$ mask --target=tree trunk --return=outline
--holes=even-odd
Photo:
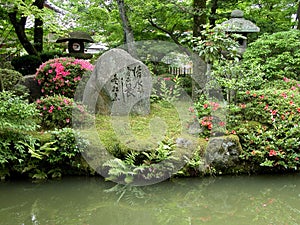
[[[298,3],[296,15],[297,25],[297,29],[300,30],[300,1],[298,1]]]
[[[205,25],[207,21],[206,10],[206,0],[193,0],[193,9],[194,13],[193,20],[194,20],[193,25],[193,35],[194,37],[198,37],[201,35],[201,31],[204,24]]]
[[[43,51],[43,22],[41,18],[35,18],[34,31],[34,46],[38,53]],[[39,9],[43,9],[45,0],[37,0],[32,4],[38,7]]]
[[[196,55],[193,60],[193,72],[192,76],[193,80],[192,85],[192,98],[195,102],[201,94],[205,93],[205,87],[207,80],[206,74],[207,68],[207,66],[203,60],[197,55]],[[196,37],[202,36],[201,35],[202,26],[206,24],[206,13],[205,15],[206,7],[206,0],[194,0],[193,3],[193,8],[195,13],[193,19],[193,36]]]
[[[27,18],[28,17],[21,17],[21,18],[18,22],[17,17],[17,13],[16,11],[8,14],[9,16],[9,18],[14,28],[18,38],[20,42],[29,55],[38,55],[38,52],[30,42],[27,37],[25,33],[25,26]]]
[[[134,41],[134,36],[133,31],[129,22],[125,6],[124,0],[117,0],[118,8],[119,8],[119,12],[122,23],[123,30],[124,32],[124,41],[127,46],[128,53],[132,55],[133,57],[137,57],[136,48],[135,50]]]
[[[212,4],[211,7],[211,11],[209,19],[210,23],[211,26],[214,27],[215,27],[216,23],[216,13],[218,6],[218,0],[213,0],[211,4]]]

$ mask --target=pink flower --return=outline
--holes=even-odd
[[[264,110],[266,110],[270,107],[269,106],[267,103],[266,106],[265,105]]]
[[[276,115],[278,111],[279,110],[272,110],[270,111],[272,115]]]
[[[205,109],[208,108],[208,104],[204,104],[203,106]]]
[[[207,127],[210,131],[211,130],[213,126],[212,123],[209,123]]]
[[[283,93],[280,95],[286,99],[287,98],[287,94],[285,93]]]
[[[269,152],[269,156],[276,156],[277,154],[278,153],[274,150],[270,150]]]
[[[40,98],[39,100],[38,98],[36,101],[37,104],[40,104],[41,102]]]
[[[240,106],[243,110],[244,109],[246,108],[246,104],[240,104]]]
[[[188,110],[193,113],[194,112],[194,108],[193,107],[189,107],[189,109]]]
[[[283,78],[284,82],[289,82],[291,80],[285,77]]]
[[[221,121],[220,123],[219,121],[219,124],[221,127],[225,126],[225,122]]]
[[[68,117],[66,120],[66,123],[69,123],[70,121],[70,119]]]
[[[70,103],[68,99],[63,99],[63,102],[67,105]]]
[[[215,111],[221,106],[219,104],[215,102],[211,102],[210,104],[213,108],[212,107],[213,111]]]

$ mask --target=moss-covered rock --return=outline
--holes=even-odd
[[[205,160],[205,164],[210,167],[216,169],[214,170],[219,171],[222,173],[227,173],[230,169],[235,167],[239,164],[241,163],[240,159],[239,157],[242,152],[242,148],[240,144],[238,136],[232,135],[228,135],[230,136],[224,136],[211,138],[208,143],[204,155]]]

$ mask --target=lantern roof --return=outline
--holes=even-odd
[[[261,29],[252,22],[243,18],[244,14],[243,11],[239,10],[233,10],[231,14],[231,19],[228,20],[222,23],[221,24],[222,28],[223,26],[226,32],[237,33],[250,33],[259,32],[260,30]]]
[[[80,41],[94,43],[94,41],[90,35],[85,32],[79,31],[73,31],[75,32],[70,32],[67,37],[62,37],[58,38],[56,42],[58,43],[63,42],[72,41],[70,40],[76,41]]]

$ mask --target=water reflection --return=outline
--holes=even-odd
[[[281,176],[229,177],[181,179],[175,179],[151,186],[139,187],[127,187],[104,181],[98,178],[65,178],[60,181],[48,181],[44,183],[36,184],[21,181],[0,183],[0,224],[10,225],[15,224],[56,224],[73,224],[134,225],[159,225],[224,224],[299,224],[300,218],[300,178],[298,174]]]

